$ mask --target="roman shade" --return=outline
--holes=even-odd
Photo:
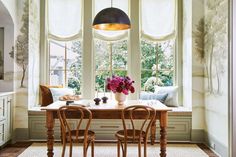
[[[153,41],[164,41],[175,37],[176,33],[177,9],[177,0],[141,0],[141,5],[140,9],[141,16],[140,14],[141,28],[141,37]]]
[[[48,21],[48,29],[49,35],[48,33],[49,38],[60,41],[67,41],[77,39],[82,36],[82,0],[48,0],[47,7]]]

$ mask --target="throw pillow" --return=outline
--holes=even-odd
[[[178,87],[176,86],[167,86],[165,87],[155,86],[155,93],[162,94],[164,93],[168,93],[168,95],[164,103],[166,106],[173,107],[177,107],[178,105],[177,99]]]
[[[52,92],[53,102],[60,100],[59,99],[59,98],[65,95],[74,95],[74,93],[73,89],[67,88],[50,88],[51,94]]]
[[[149,92],[141,92],[140,95],[140,99],[145,100],[158,100],[163,103],[164,103],[168,95],[168,93],[161,93],[161,94]]]
[[[54,102],[53,101],[53,100],[51,92],[49,88],[62,88],[62,86],[54,86],[44,85],[40,85],[41,97],[41,106],[46,106]]]

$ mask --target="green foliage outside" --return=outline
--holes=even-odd
[[[127,40],[117,42],[113,43],[109,43],[104,41],[97,40],[95,43],[95,51],[96,71],[96,75],[95,79],[96,85],[96,91],[103,92],[106,90],[104,87],[106,83],[107,78],[113,76],[111,75],[126,76],[127,74],[127,62],[128,58],[127,49]],[[110,50],[112,49],[112,55],[110,51]],[[113,62],[112,63],[112,64],[109,63]]]
[[[76,95],[77,94],[81,94],[82,74],[82,46],[80,41],[74,41],[73,43],[72,41],[71,52],[72,53],[76,53],[76,57],[70,65],[69,68],[69,72],[68,83],[68,87],[74,89]]]
[[[174,65],[174,59],[173,55],[174,45],[174,41],[168,41],[161,43],[154,43],[143,40],[141,42],[141,86],[143,91],[154,91],[154,85],[165,86],[169,86],[173,85]],[[97,40],[95,43],[95,56],[96,74],[95,78],[96,86],[96,91],[104,92],[105,80],[113,75],[123,76],[127,76],[127,63],[128,59],[127,46],[127,40],[120,41],[113,43]],[[79,54],[76,61],[70,66],[71,76],[68,81],[68,87],[75,89],[76,93],[80,94],[82,72],[75,69],[81,69],[82,61],[82,49],[81,42],[74,42],[72,47],[72,51]],[[110,51],[110,50],[112,50],[112,55]],[[112,61],[112,65],[110,64]]]
[[[174,41],[172,41],[172,40],[160,43],[154,43],[143,40],[141,42],[141,84],[142,90],[154,92],[154,87],[155,85],[162,86],[172,86],[173,84],[174,64],[173,51]]]

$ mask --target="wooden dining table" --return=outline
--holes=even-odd
[[[124,105],[118,105],[117,102],[113,101],[108,102],[104,104],[100,103],[99,105],[95,105],[93,101],[91,100],[79,100],[81,101],[76,101],[69,105],[83,105],[89,109],[92,113],[93,119],[121,119],[121,113],[125,106],[126,107],[132,105],[147,105],[153,107],[156,111],[156,120],[159,120],[160,128],[160,157],[166,157],[167,135],[167,131],[168,111],[171,111],[171,109],[167,107],[163,104],[158,101],[148,101],[134,100],[130,100],[125,102]],[[47,156],[49,157],[53,157],[54,153],[53,151],[54,141],[54,127],[55,119],[57,119],[58,118],[57,113],[58,109],[62,106],[66,105],[66,101],[58,101],[51,104],[46,107],[42,107],[41,111],[42,110],[46,110],[46,117],[47,139]],[[154,121],[151,128],[151,144],[154,144],[156,136],[155,134],[156,132],[156,121]],[[71,118],[75,119],[79,117],[78,116],[74,115]],[[139,115],[140,119],[142,118],[142,115]]]

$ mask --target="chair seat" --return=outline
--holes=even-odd
[[[89,130],[88,131],[88,140],[94,140],[95,138],[95,133],[93,131]],[[84,138],[85,130],[79,130],[78,133],[78,138],[79,140],[83,140]],[[76,140],[76,130],[72,130],[71,132],[71,136],[72,140]],[[66,137],[69,137],[69,132],[66,132]]]
[[[135,131],[132,129],[127,129],[127,140],[134,140],[132,139],[137,140],[138,140],[140,135],[141,130],[140,132],[140,130],[135,130]],[[117,131],[115,135],[118,139],[122,140],[125,139],[124,130],[120,130],[118,131]],[[142,130],[141,137],[142,138],[144,138],[146,133],[143,131]],[[134,137],[133,135],[134,133]]]

